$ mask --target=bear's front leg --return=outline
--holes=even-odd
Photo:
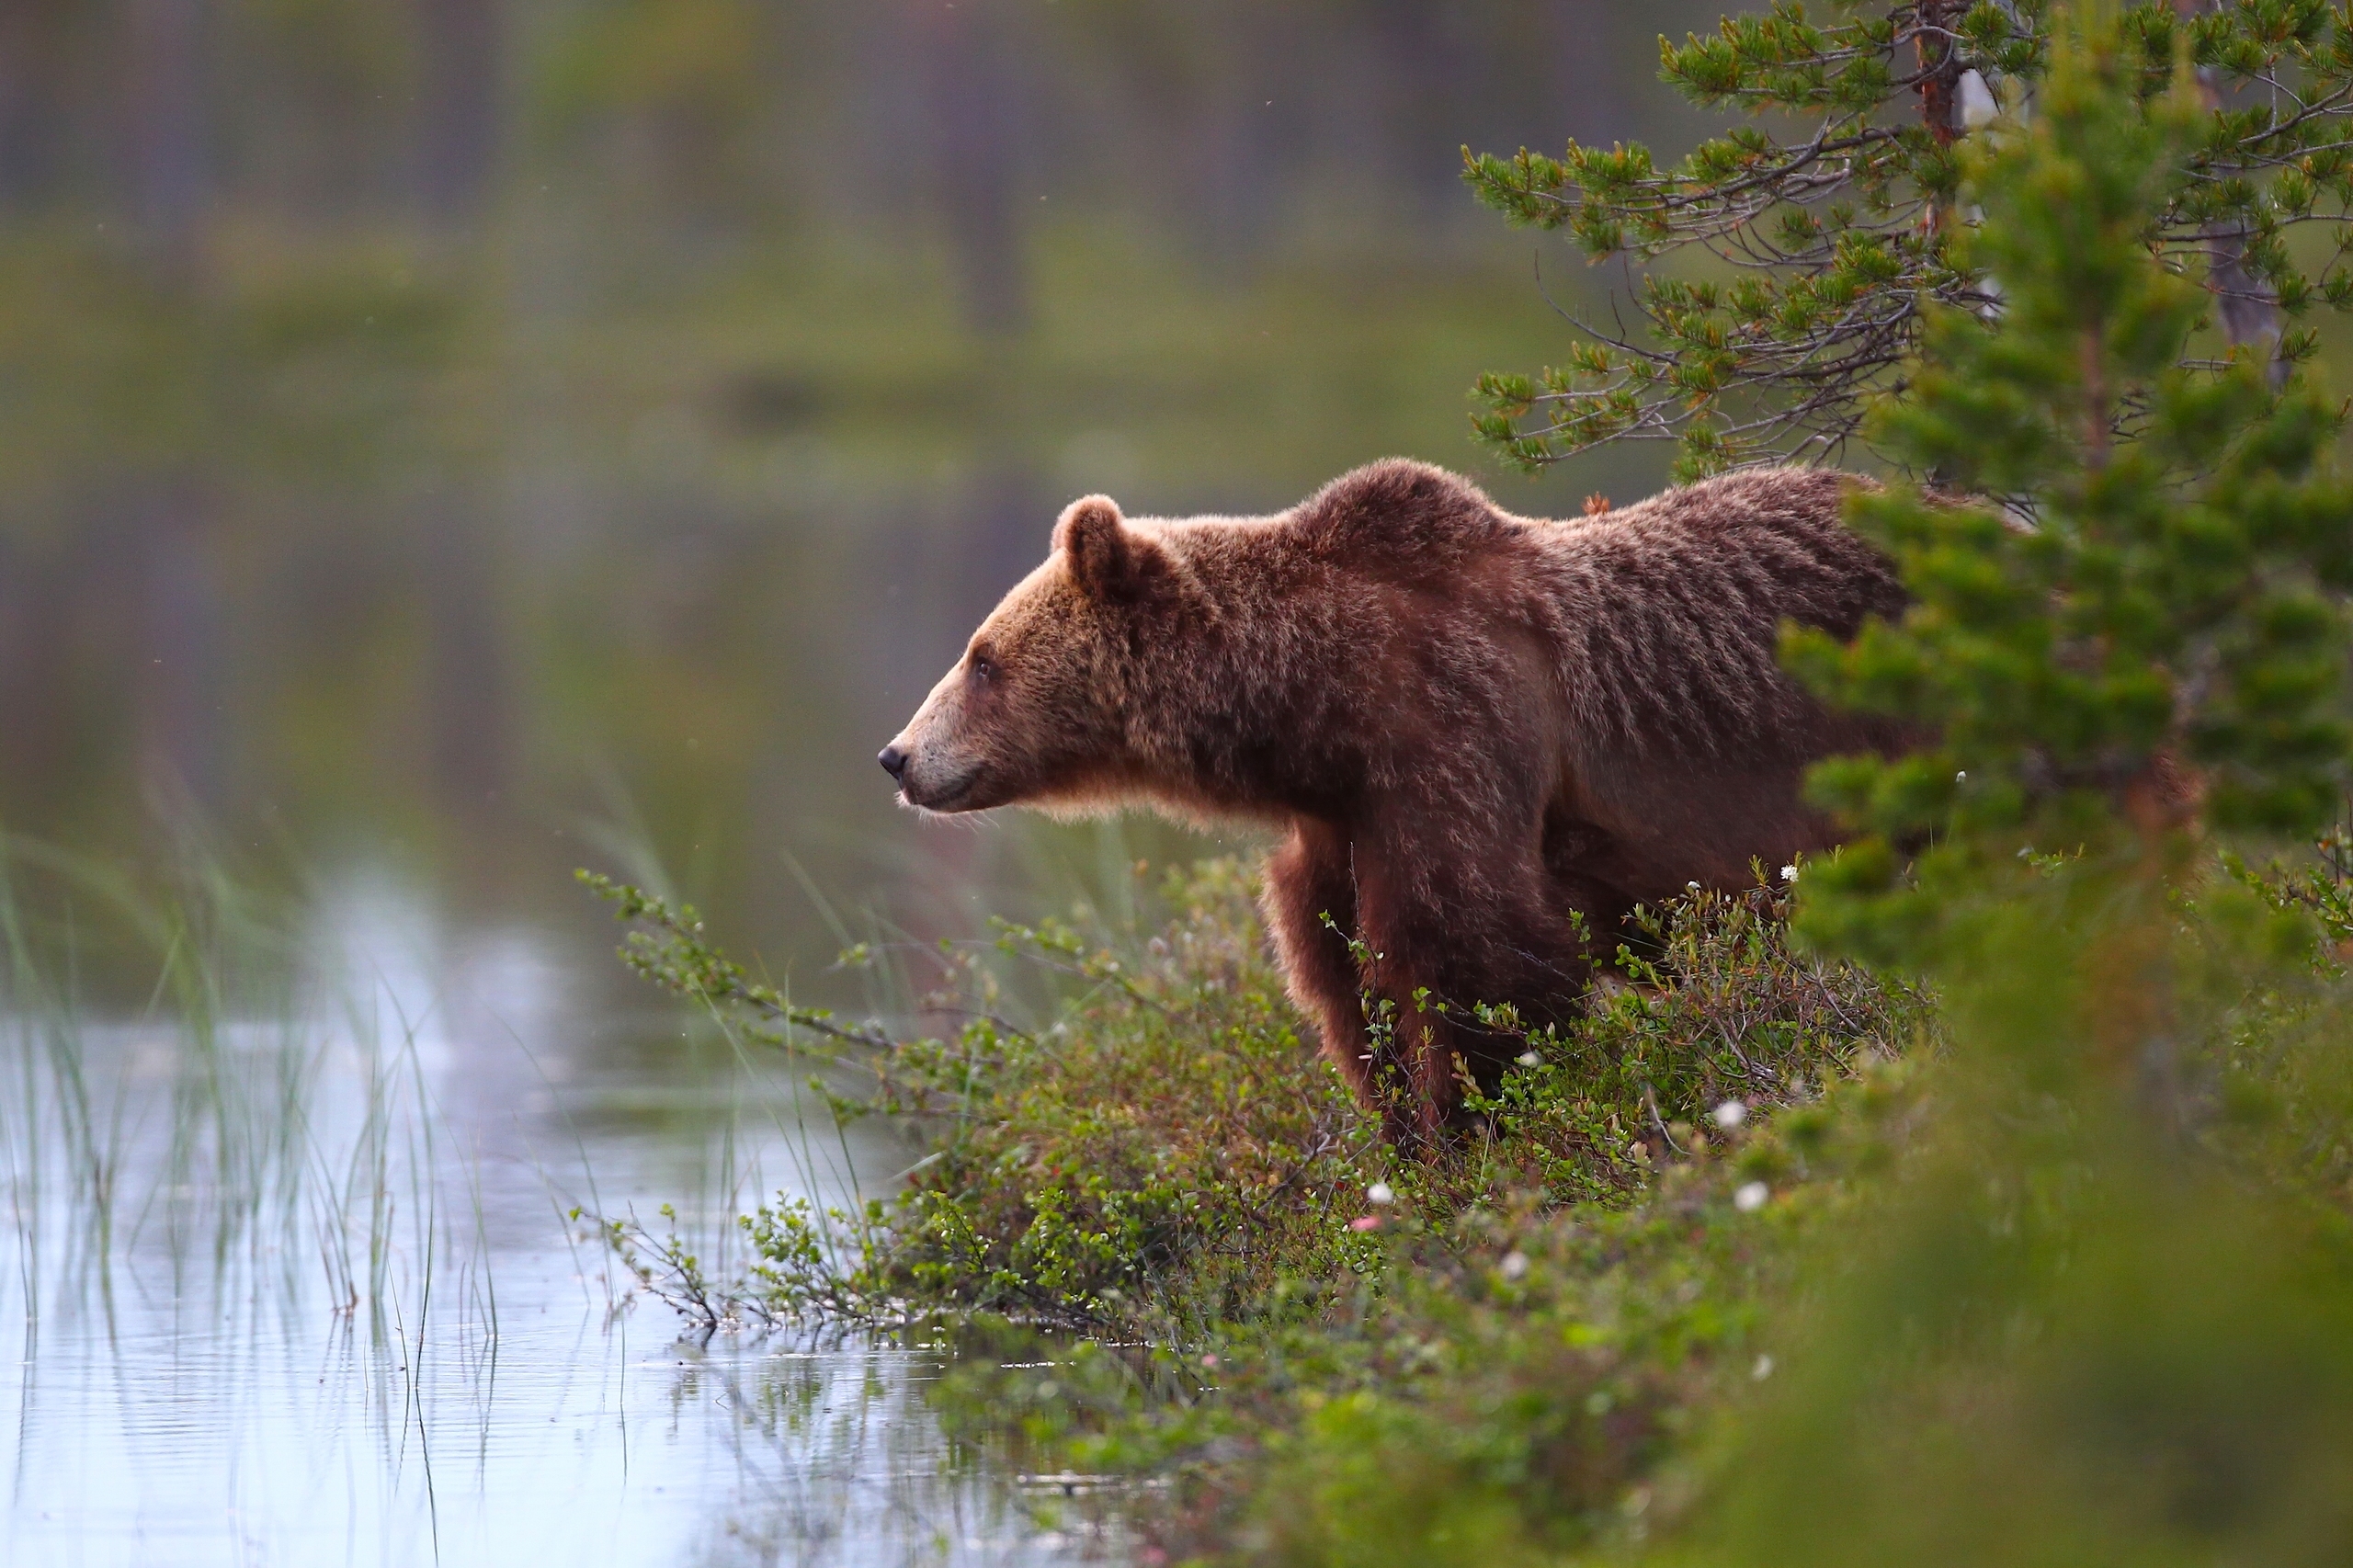
[[[1318,1028],[1323,1052],[1366,1104],[1372,1102],[1370,1050],[1361,1002],[1362,980],[1347,939],[1358,928],[1357,895],[1347,840],[1325,824],[1302,820],[1274,852],[1266,869],[1263,911],[1292,1000]]]
[[[1547,873],[1532,842],[1496,841],[1483,856],[1461,841],[1438,846],[1370,834],[1356,841],[1358,932],[1370,955],[1365,983],[1390,1005],[1394,1040],[1373,1067],[1377,1093],[1403,1100],[1383,1112],[1404,1145],[1436,1148],[1459,1117],[1465,1077],[1491,1085],[1523,1046],[1518,1037],[1480,1025],[1471,1011],[1477,1004],[1508,1004],[1529,1028],[1574,1017],[1591,973],[1588,932],[1595,914],[1584,889]]]

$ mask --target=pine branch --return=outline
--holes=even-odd
[[[1566,233],[1589,259],[1655,264],[1696,247],[1730,283],[1646,275],[1632,293],[1633,328],[1572,320],[1580,340],[1563,366],[1481,379],[1474,431],[1513,463],[1530,470],[1611,441],[1667,439],[1681,446],[1680,473],[1836,451],[1856,437],[1870,403],[1901,390],[1930,314],[1958,309],[1988,320],[2001,308],[1997,292],[1957,263],[1950,241],[1974,219],[1956,204],[1964,165],[1984,155],[1989,138],[1966,122],[1971,77],[2015,114],[2042,81],[2051,26],[2043,0],[1928,0],[1893,6],[1835,0],[1821,21],[1796,0],[1779,0],[1767,13],[1726,18],[1713,33],[1662,44],[1662,75],[1698,105],[1800,117],[1809,131],[1784,141],[1756,124],[1737,125],[1667,167],[1639,143],[1499,157],[1465,152],[1464,179],[1512,222]],[[2353,276],[2342,241],[2319,267],[2299,265],[2286,240],[2291,229],[2353,226],[2353,24],[2322,0],[2141,0],[2118,21],[2136,93],[2146,102],[2168,90],[2186,55],[2208,113],[2184,145],[2179,180],[2154,210],[2145,241],[2167,266],[2199,277],[2224,337],[2241,348],[2268,354],[2275,386],[2312,341],[2293,322],[2313,306],[2353,307]]]

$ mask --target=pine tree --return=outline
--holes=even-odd
[[[1882,403],[1871,437],[1909,469],[1940,476],[1939,492],[1900,483],[1858,500],[1856,520],[1892,552],[1916,603],[1900,624],[1873,623],[1852,645],[1793,636],[1796,665],[1833,699],[1915,722],[1938,744],[1903,758],[1850,757],[1817,770],[1815,790],[1866,832],[1817,877],[1809,919],[1815,935],[1884,961],[1923,961],[1932,932],[1965,894],[2042,876],[2019,857],[2061,850],[2097,865],[2169,866],[2185,831],[2310,833],[2337,812],[2347,775],[2345,591],[2353,588],[2353,490],[2325,466],[2344,410],[2299,379],[2279,391],[2249,356],[2210,369],[2193,352],[2211,296],[2165,253],[2159,231],[2199,177],[2188,154],[2211,122],[2186,70],[2167,94],[2120,111],[2113,97],[2138,95],[2137,39],[2047,84],[2031,124],[1996,129],[1961,157],[1984,221],[1947,246],[1956,270],[2001,278],[2003,307],[1990,322],[1967,305],[1930,304],[1905,396]]]
[[[2032,122],[1995,127],[1959,154],[1961,200],[1983,205],[1983,222],[1952,242],[1955,268],[2001,279],[2002,309],[1991,322],[1961,304],[1929,307],[1905,397],[1881,407],[1870,433],[1904,464],[1945,476],[1949,490],[1896,485],[1858,500],[1856,518],[1892,550],[1916,604],[1850,647],[1795,637],[1796,664],[1833,698],[1907,714],[1940,741],[1915,756],[1827,764],[1814,782],[1867,835],[1798,876],[1803,935],[1927,976],[1941,1001],[1943,1048],[1913,1054],[1911,1117],[1881,1119],[1891,1169],[1843,1216],[1773,1348],[1782,1366],[1729,1445],[1698,1561],[1758,1564],[2341,1562],[2353,1519],[2353,1254],[2345,1244],[2341,1168],[2324,1155],[2353,1119],[2343,977],[2316,957],[2317,922],[2228,872],[2218,839],[2309,831],[2331,816],[2346,775],[2347,590],[2353,587],[2353,491],[2328,469],[2341,410],[2294,378],[2279,389],[2252,358],[2203,370],[2192,348],[2213,296],[2152,236],[2181,207],[2213,114],[2186,58],[2165,94],[2148,97],[2133,34],[2060,20]]]
[[[1839,456],[1859,435],[1871,397],[1900,386],[1932,308],[1991,311],[1999,288],[1955,251],[1974,215],[1958,198],[1961,148],[1996,109],[2025,109],[2047,69],[2048,0],[1922,0],[1911,5],[1832,0],[1821,20],[1800,0],[1778,0],[1768,13],[1726,18],[1715,33],[1662,44],[1663,77],[1704,108],[1736,108],[1753,118],[1666,167],[1640,143],[1503,156],[1466,154],[1465,180],[1513,222],[1565,231],[1588,259],[1641,266],[1633,328],[1586,322],[1565,363],[1536,373],[1483,376],[1475,432],[1504,457],[1529,471],[1612,440],[1676,439],[1683,477],[1775,458]],[[2122,8],[2118,24],[2143,100],[2167,93],[2178,51],[2188,48],[2202,92],[2177,150],[2186,173],[2148,230],[2169,269],[2200,277],[2224,327],[2284,369],[2313,352],[2312,307],[2353,305],[2353,271],[2341,246],[2316,262],[2290,251],[2289,232],[2306,224],[2339,235],[2353,218],[2353,20],[2323,0],[2144,0]]]

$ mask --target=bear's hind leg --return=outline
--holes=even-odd
[[[1641,948],[1641,934],[1630,919],[1638,901],[1611,884],[1613,877],[1622,875],[1622,858],[1610,833],[1562,809],[1554,809],[1545,819],[1540,854],[1544,878],[1543,894],[1552,915],[1582,935],[1586,969],[1579,973],[1574,990],[1581,994],[1593,970],[1608,971],[1621,942]]]

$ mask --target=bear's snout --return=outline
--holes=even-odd
[[[897,785],[901,802],[923,812],[949,812],[972,808],[972,795],[981,769],[955,750],[915,734],[912,728],[885,746],[876,759]]]

